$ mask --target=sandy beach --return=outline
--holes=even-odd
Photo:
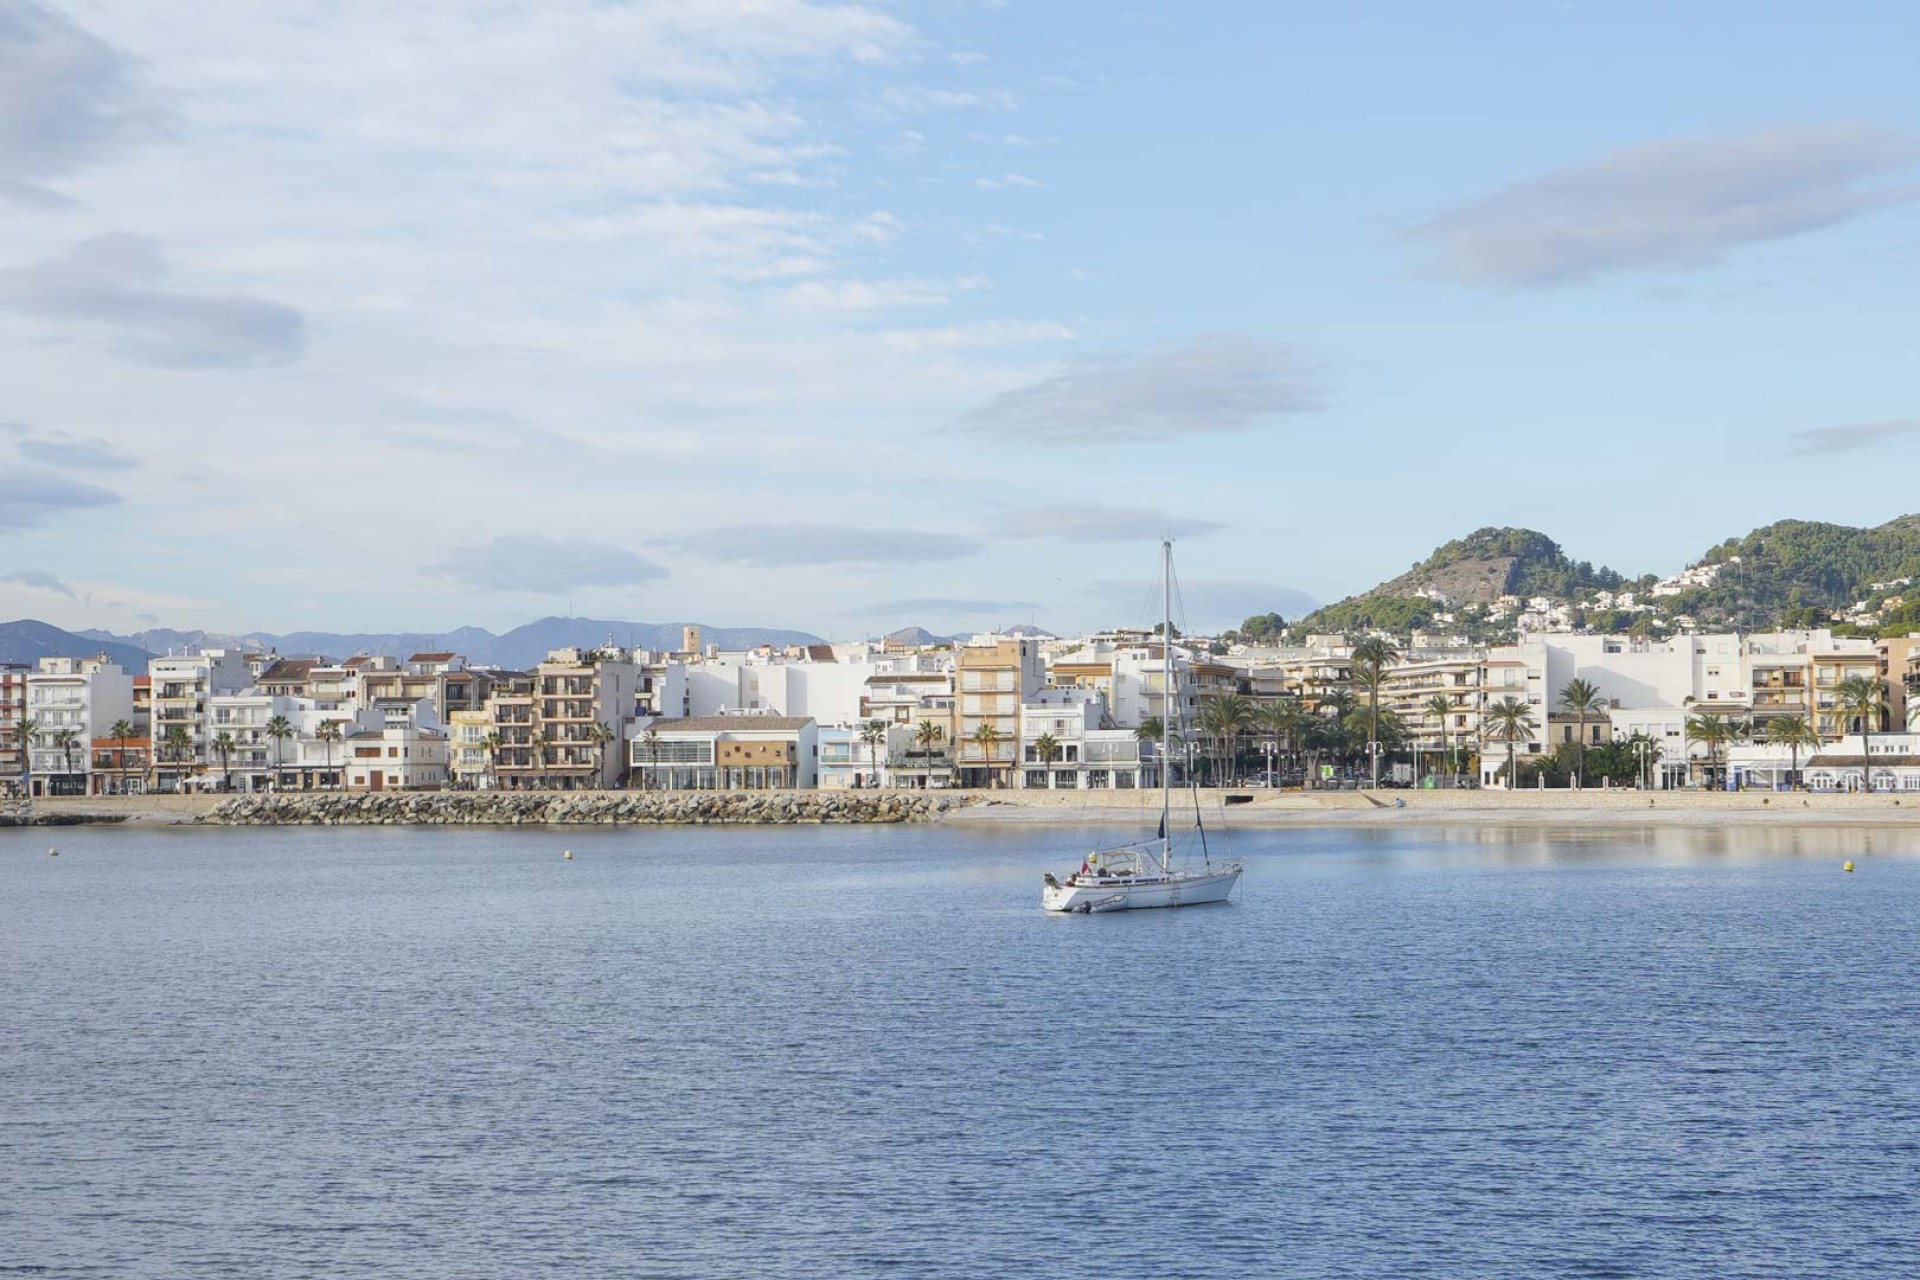
[[[1874,795],[1603,791],[1505,793],[1500,791],[1333,793],[1201,791],[1202,812],[1210,822],[1245,828],[1429,826],[1638,828],[1778,825],[1920,827],[1920,795]],[[1158,805],[1157,792],[977,792],[975,804],[939,817],[940,823],[1074,826],[1095,825],[1136,826],[1153,821]],[[220,803],[220,796],[116,796],[36,800],[33,813],[54,820],[116,822],[132,826],[188,824]],[[1175,808],[1190,811],[1191,799],[1176,795]]]

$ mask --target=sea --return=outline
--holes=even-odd
[[[1214,832],[1206,854],[1246,863],[1237,899],[1223,906],[1055,918],[1038,909],[1041,871],[1071,871],[1108,831],[950,823],[902,827],[610,828],[41,829],[0,831],[0,1276],[93,1277],[1875,1277],[1920,1277],[1920,831],[1864,828],[1543,829],[1407,828]]]

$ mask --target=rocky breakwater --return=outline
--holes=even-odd
[[[512,825],[579,824],[612,825],[842,824],[924,822],[973,802],[973,796],[873,792],[762,792],[552,793],[456,792],[434,793],[320,793],[247,795],[230,798],[195,820],[210,825]]]

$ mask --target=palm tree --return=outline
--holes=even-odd
[[[1264,704],[1256,714],[1257,721],[1262,728],[1275,736],[1276,766],[1282,753],[1291,753],[1310,716],[1297,697],[1281,697]]]
[[[230,758],[235,748],[235,742],[230,732],[223,729],[214,739],[212,745],[213,749],[220,759],[222,768],[222,779],[223,789],[231,790],[230,765]]]
[[[1034,741],[1034,749],[1041,762],[1047,769],[1049,790],[1051,787],[1051,764],[1063,753],[1060,744],[1050,733],[1043,733]]]
[[[649,757],[651,768],[651,772],[648,782],[649,787],[657,778],[657,772],[661,747],[661,741],[659,733],[650,727],[643,733],[643,741]]]
[[[1537,723],[1529,706],[1525,701],[1510,695],[1487,709],[1484,715],[1485,737],[1505,741],[1507,748],[1506,785],[1509,790],[1515,789],[1517,782],[1516,743],[1532,734],[1537,727]]]
[[[971,736],[973,742],[982,749],[982,755],[987,764],[989,786],[994,776],[992,769],[993,748],[1002,740],[1002,735],[990,721],[983,721]]]
[[[74,773],[73,764],[73,751],[79,739],[78,731],[70,727],[58,729],[54,736],[54,745],[62,754],[65,766],[64,776],[70,776]]]
[[[544,726],[532,739],[535,757],[534,763],[540,772],[543,789],[546,781],[546,769],[549,762],[547,753],[556,740],[550,731]]]
[[[1718,774],[1718,750],[1733,736],[1730,725],[1721,717],[1703,714],[1688,718],[1684,727],[1686,740],[1706,745],[1708,752],[1707,780],[1709,789],[1713,789],[1714,780]]]
[[[134,726],[129,720],[119,719],[111,726],[110,733],[117,746],[121,793],[126,793],[126,742],[134,735]]]
[[[1849,720],[1858,719],[1862,738],[1864,790],[1869,793],[1873,791],[1870,740],[1879,719],[1888,707],[1884,683],[1877,678],[1861,675],[1845,677],[1835,688],[1835,708],[1843,734]]]
[[[604,780],[604,757],[606,746],[613,742],[616,736],[610,726],[602,722],[595,722],[587,731],[587,737],[594,749],[596,786]]]
[[[1439,727],[1442,753],[1446,756],[1448,774],[1454,773],[1453,761],[1448,723],[1448,717],[1455,713],[1454,703],[1444,694],[1435,694],[1429,698],[1423,709],[1434,717]]]
[[[191,738],[188,729],[182,724],[177,723],[167,726],[162,739],[165,756],[176,765],[185,764],[190,765],[193,749]]]
[[[322,722],[316,732],[316,738],[323,746],[326,773],[332,774],[331,760],[333,747],[342,740],[343,735],[340,722],[332,720]],[[338,782],[337,776],[334,782],[337,788]]]
[[[876,719],[865,722],[860,729],[860,740],[869,749],[870,769],[870,785],[876,788],[880,787],[880,771],[878,763],[878,751],[887,739],[887,727],[884,721]]]
[[[23,716],[16,724],[14,731],[21,757],[21,780],[24,794],[31,794],[32,738],[40,729],[40,722],[32,718]]]
[[[1353,683],[1367,694],[1369,714],[1368,721],[1368,749],[1371,760],[1371,783],[1377,791],[1379,783],[1379,694],[1384,685],[1384,671],[1400,660],[1401,654],[1389,636],[1370,636],[1355,646],[1352,652]]]
[[[914,740],[921,749],[925,774],[923,778],[923,787],[930,782],[934,746],[944,737],[944,730],[937,721],[929,719],[920,722],[914,732]]]
[[[1239,739],[1256,724],[1256,707],[1250,699],[1237,693],[1214,698],[1219,721],[1225,730],[1228,749],[1226,775],[1238,776]]]
[[[1798,753],[1802,747],[1813,748],[1819,746],[1819,737],[1805,718],[1797,715],[1773,717],[1766,724],[1763,732],[1766,739],[1770,744],[1789,746],[1791,755],[1789,786],[1797,787],[1799,783]]]
[[[275,715],[268,720],[265,731],[274,744],[274,774],[271,787],[275,791],[279,791],[282,745],[285,740],[293,736],[294,731],[291,722],[283,715]]]
[[[1567,684],[1560,694],[1561,707],[1576,716],[1575,789],[1581,789],[1584,781],[1585,724],[1590,713],[1605,707],[1605,701],[1596,685],[1582,678],[1576,678]]]

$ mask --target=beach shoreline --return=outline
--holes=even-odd
[[[1420,826],[1617,828],[1735,826],[1868,826],[1920,828],[1920,795],[1592,791],[1581,792],[1284,792],[1201,791],[1200,810],[1208,824],[1244,828],[1332,828]],[[1136,827],[1157,820],[1158,793],[986,792],[934,793],[959,806],[915,820],[949,824]],[[32,825],[108,824],[135,827],[219,823],[216,809],[232,796],[167,796],[56,797],[33,802]],[[327,805],[329,825],[517,825],[481,817],[482,806],[499,804],[499,793],[432,793],[435,821],[411,821],[388,805],[359,818],[337,812],[346,795],[318,793],[278,797],[297,815],[310,803]],[[608,816],[605,809],[635,802],[636,792],[562,793],[582,817],[558,819],[605,825],[708,825],[669,818]],[[762,796],[825,796],[870,803],[928,798],[925,791],[849,793],[753,793]],[[765,808],[756,825],[784,825],[778,805]],[[297,817],[282,821],[252,819],[247,825],[308,825],[317,819]],[[1192,799],[1176,795],[1175,810],[1191,813]],[[712,798],[746,793],[699,793]]]

